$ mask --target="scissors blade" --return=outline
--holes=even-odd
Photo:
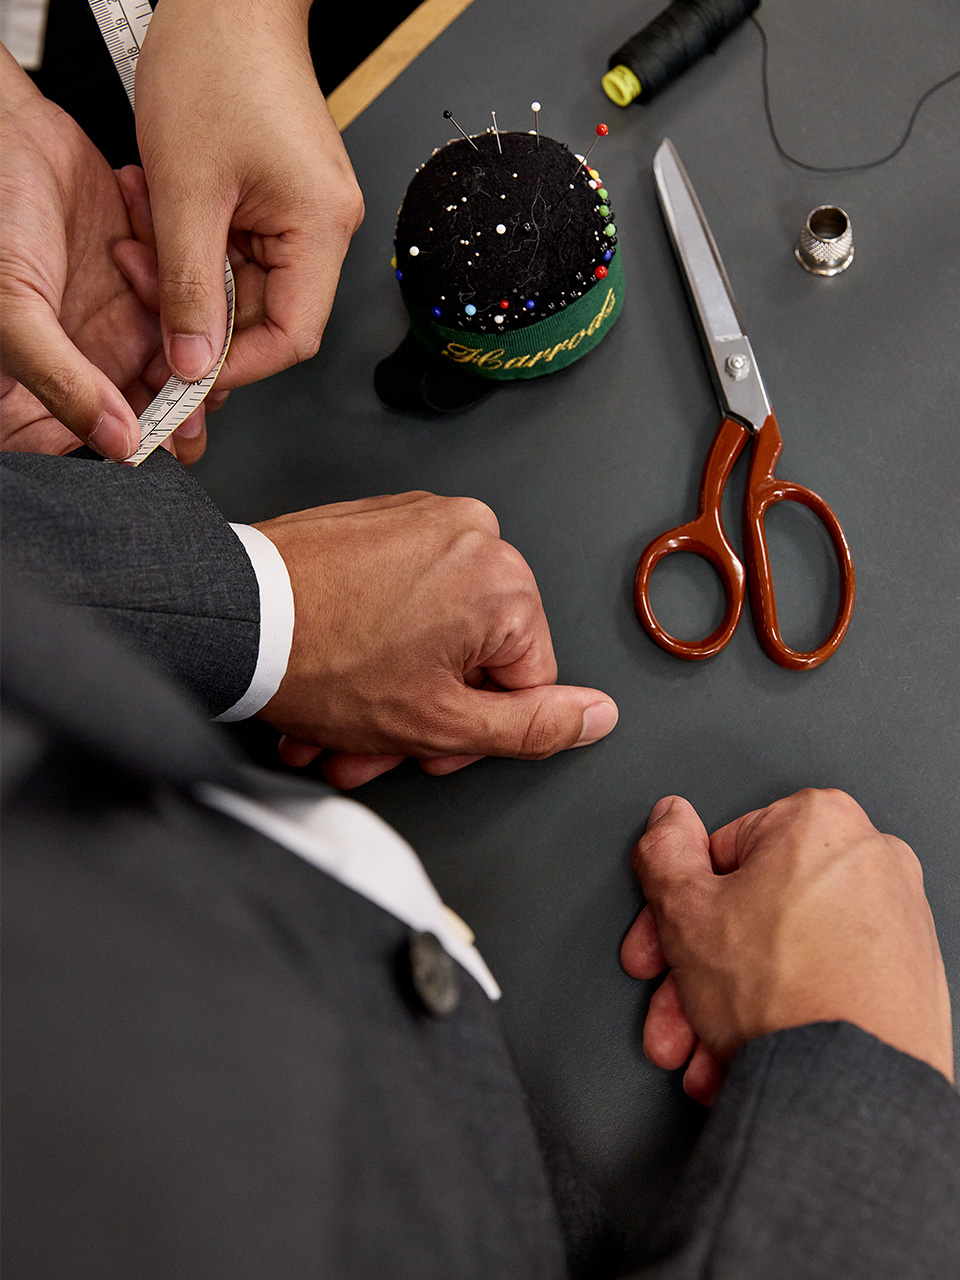
[[[758,371],[750,342],[744,331],[731,286],[715,242],[692,185],[672,143],[664,138],[654,157],[654,174],[664,219],[693,304],[718,397],[726,412],[758,431],[770,413],[770,406]]]

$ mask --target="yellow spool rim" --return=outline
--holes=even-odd
[[[627,107],[639,96],[642,90],[641,83],[630,68],[622,64],[618,64],[604,75],[601,82],[605,92],[612,102],[621,107]]]

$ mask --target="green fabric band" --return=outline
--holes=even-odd
[[[587,353],[604,337],[616,320],[622,307],[624,292],[624,278],[620,253],[616,252],[610,262],[607,275],[572,304],[544,320],[503,333],[476,334],[447,328],[425,317],[404,301],[410,317],[411,330],[420,344],[434,357],[453,364],[465,373],[496,380],[530,379],[570,365]]]

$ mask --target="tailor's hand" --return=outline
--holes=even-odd
[[[132,234],[117,180],[104,158],[70,117],[45,99],[2,45],[2,169],[0,173],[0,298],[3,315],[3,341],[0,355],[3,449],[61,454],[76,448],[80,439],[116,461],[128,456],[140,441],[136,415],[145,408],[168,375],[162,364],[159,327],[154,316],[143,306],[110,255],[113,245]],[[204,417],[200,411],[181,438],[186,461],[197,455]]]
[[[345,789],[365,782],[410,756],[420,758],[428,772],[446,773],[484,755],[543,758],[563,749],[595,741],[613,729],[618,714],[614,702],[598,690],[556,685],[557,669],[549,631],[533,574],[518,552],[499,538],[499,525],[490,508],[474,500],[414,492],[331,505],[281,517],[256,526],[276,544],[290,572],[297,618],[289,664],[280,689],[259,715],[296,741],[286,745],[306,754],[288,761],[302,764],[326,747],[344,753],[325,762],[327,780]]]
[[[260,379],[316,353],[329,312],[349,239],[362,221],[363,203],[350,163],[315,78],[307,41],[308,0],[165,0],[155,11],[138,61],[136,84],[138,140],[149,192],[153,226],[119,257],[132,280],[151,276],[152,286],[140,295],[149,303],[158,296],[166,360],[179,377],[195,381],[211,370],[222,347],[227,319],[222,264],[228,245],[236,283],[235,328],[230,350],[215,389],[219,392]]]
[[[671,971],[651,1001],[644,1030],[644,1050],[657,1065],[674,1070],[689,1059],[683,1087],[698,1100],[711,1103],[722,1081],[723,1068],[746,1041],[773,1031],[821,1021],[847,1021],[936,1068],[953,1081],[953,1057],[950,1002],[941,956],[918,860],[905,842],[877,831],[858,804],[843,792],[807,790],[738,819],[709,836],[691,804],[675,796],[662,799],[653,809],[633,863],[648,902],[625,939],[620,958],[632,977],[650,979],[669,966]]]

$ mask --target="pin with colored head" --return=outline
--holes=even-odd
[[[597,136],[581,162],[574,175],[574,179],[584,166],[600,138],[606,136],[609,132],[608,126],[604,123],[599,123],[596,128],[596,132]]]
[[[539,122],[539,113],[541,109],[541,105],[539,101],[535,101],[531,103],[531,110],[533,111],[535,118],[535,126],[537,141],[537,149],[539,150],[540,143]]]
[[[461,127],[453,117],[451,111],[448,109],[443,111],[443,118],[451,121],[464,138],[466,140],[479,152],[479,149],[470,137]]]

